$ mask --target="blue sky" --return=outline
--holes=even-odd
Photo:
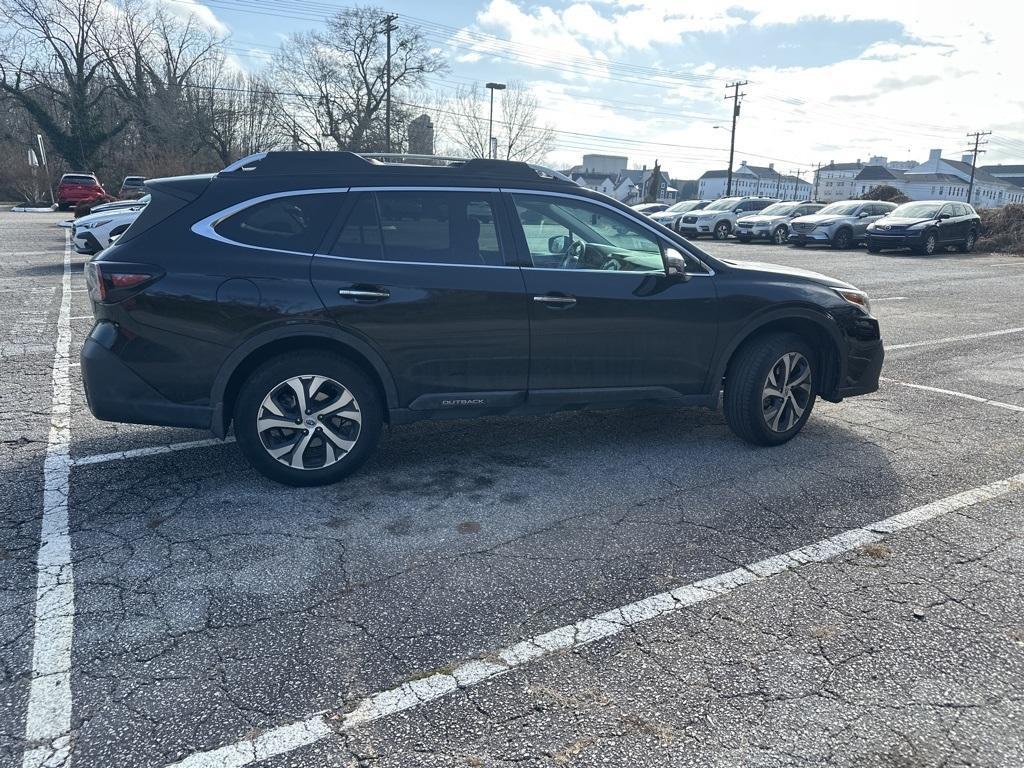
[[[556,131],[556,148],[549,159],[555,165],[573,164],[587,150],[627,155],[632,165],[652,164],[656,158],[676,177],[694,177],[705,169],[726,165],[728,138],[729,111],[724,85],[735,78],[749,80],[737,134],[737,161],[775,165],[784,170],[808,169],[818,162],[864,160],[873,155],[923,160],[932,147],[942,147],[946,156],[960,158],[970,130],[991,129],[994,133],[982,162],[1024,162],[1024,102],[1017,34],[1024,25],[1024,10],[1002,0],[980,0],[969,6],[950,0],[772,0],[635,0],[420,2],[393,0],[382,7],[399,15],[399,23],[419,26],[449,62],[450,71],[418,95],[426,103],[473,82],[521,80],[541,101],[541,119]],[[259,68],[262,57],[289,33],[317,27],[330,9],[347,5],[337,0],[291,3],[250,0],[209,0],[203,9],[230,33],[232,50],[244,67]]]

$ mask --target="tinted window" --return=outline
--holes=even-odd
[[[98,183],[93,177],[84,175],[66,175],[61,178],[61,183],[95,185]]]
[[[223,237],[236,242],[264,248],[312,253],[318,246],[337,209],[339,196],[334,194],[311,194],[283,196],[257,203],[234,214],[215,226],[216,232]]]
[[[625,216],[593,203],[560,197],[537,195],[514,195],[513,200],[526,241],[533,266],[548,268],[624,271],[664,271],[660,244],[649,230]]]
[[[372,194],[361,193],[348,217],[343,228],[330,252],[335,255],[363,259],[383,259],[381,235],[375,200]]]
[[[499,243],[492,195],[483,193],[441,192],[440,191],[381,192],[375,194],[383,247],[384,258],[393,261],[451,264],[486,265],[498,266],[503,264]]]

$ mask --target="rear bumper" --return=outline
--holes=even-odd
[[[176,403],[167,399],[142,379],[120,359],[114,350],[118,334],[117,326],[110,322],[99,321],[86,340],[81,352],[81,370],[87,402],[93,415],[100,420],[126,423],[210,429],[213,410],[209,407]]]

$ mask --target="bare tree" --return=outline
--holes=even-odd
[[[241,157],[267,150],[286,142],[280,128],[281,105],[279,99],[263,75],[228,71],[223,67],[208,70],[206,77],[190,90],[189,97],[193,116],[192,127],[207,147],[212,150],[223,166]]]
[[[538,100],[519,82],[510,82],[506,90],[501,92],[493,123],[494,134],[497,141],[497,156],[502,159],[532,162],[541,161],[554,147],[554,133],[552,127],[538,123]],[[448,100],[438,111],[445,136],[459,151],[475,157],[489,157],[489,102],[479,84],[468,87],[460,87],[453,98]]]
[[[341,11],[328,20],[326,32],[310,31],[294,35],[282,46],[273,63],[273,83],[285,99],[286,109],[282,128],[297,147],[321,149],[332,145],[338,149],[369,150],[382,149],[386,143],[384,117],[388,87],[385,12],[376,8],[355,8]],[[422,85],[426,75],[443,70],[445,65],[439,55],[431,49],[416,28],[402,25],[392,33],[391,75],[392,115],[391,135],[393,139],[402,136],[411,112],[408,96],[410,89]]]
[[[118,10],[118,33],[103,40],[103,49],[109,62],[108,73],[118,95],[147,146],[159,152],[191,153],[202,144],[190,129],[192,121],[189,109],[193,102],[189,90],[198,87],[200,78],[223,68],[222,39],[216,32],[203,25],[193,13],[183,19],[170,13],[164,5],[143,0],[125,0]]]
[[[0,91],[10,96],[27,112],[52,146],[77,170],[91,170],[102,146],[128,125],[128,117],[110,118],[108,109],[110,88],[104,76],[110,58],[98,41],[111,31],[105,0],[0,0],[0,13],[6,20],[0,39]]]

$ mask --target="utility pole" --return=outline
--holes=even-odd
[[[737,82],[727,84],[727,89],[732,88],[734,94],[725,96],[726,100],[733,99],[733,103],[732,126],[731,131],[729,161],[727,181],[726,197],[731,197],[736,127],[737,119],[740,112],[740,99],[747,94],[738,92],[740,88],[747,85],[749,81]]]
[[[392,133],[391,118],[391,89],[392,85],[391,70],[391,33],[398,29],[394,24],[398,17],[396,14],[388,14],[383,18],[387,49],[386,58],[385,88],[386,92],[385,125],[385,149],[388,154],[392,151],[391,138]]]
[[[815,167],[814,188],[814,192],[813,196],[815,203],[818,199],[820,170],[822,166],[822,162],[818,162]]]
[[[797,180],[794,191],[794,197],[797,197],[797,193],[799,190],[799,184],[802,180],[802,174],[806,171],[800,170],[790,170],[789,173],[795,176]]]
[[[971,172],[967,199],[967,203],[971,205],[978,154],[987,150],[980,150],[980,146],[987,143],[987,141],[982,141],[982,137],[991,135],[992,131],[976,131],[978,132],[968,133],[967,136],[974,139],[974,146],[972,152]]]

